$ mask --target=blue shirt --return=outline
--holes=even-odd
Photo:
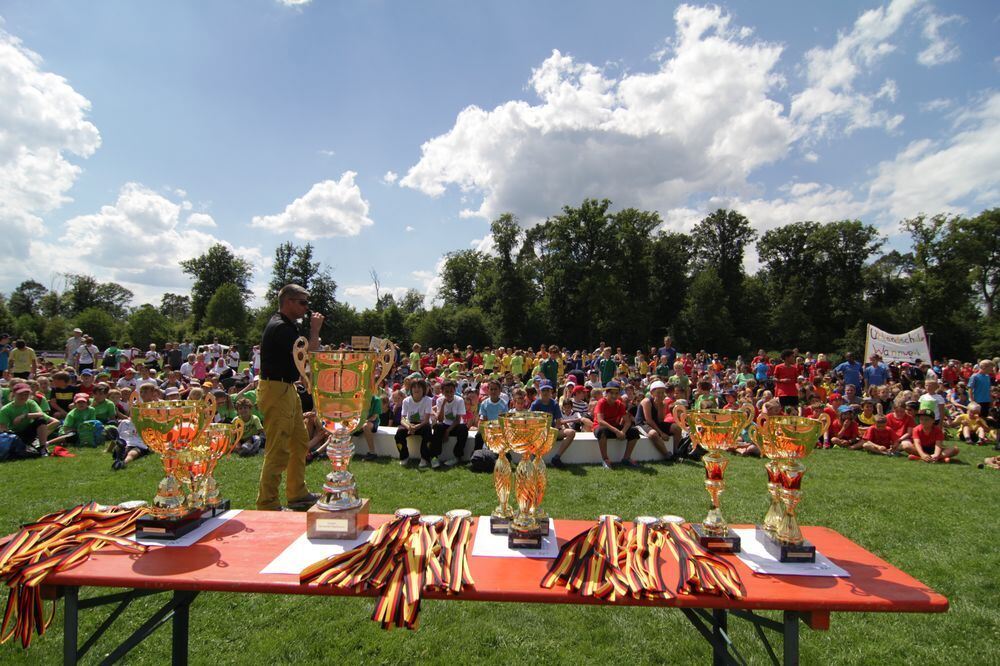
[[[555,426],[562,417],[561,411],[557,402],[553,399],[546,404],[538,397],[530,406],[530,411],[548,413],[552,415],[552,421],[550,425]]]
[[[8,367],[9,361],[9,353],[12,347],[8,344],[0,345],[0,374],[6,371]]]
[[[497,420],[499,416],[508,412],[508,404],[501,399],[494,403],[488,398],[479,404],[479,414],[481,419],[490,421]]]
[[[865,380],[869,386],[879,386],[887,383],[889,374],[887,368],[884,364],[880,363],[877,365],[870,365],[863,370]]]
[[[667,356],[667,361],[668,367],[672,369],[673,365],[676,361],[677,351],[674,347],[665,347],[665,346],[658,349],[658,353],[660,357]]]
[[[844,361],[840,365],[836,366],[835,371],[842,374],[846,384],[852,384],[860,389],[862,385],[862,368],[860,363],[856,361],[852,362]]]
[[[981,403],[987,403],[991,401],[990,387],[991,383],[990,376],[981,372],[977,372],[970,377],[968,381],[968,387],[971,393],[973,401]]]
[[[755,376],[758,381],[764,381],[767,379],[769,367],[767,363],[761,362],[755,366]]]

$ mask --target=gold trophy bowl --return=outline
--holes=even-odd
[[[515,493],[518,509],[510,525],[508,533],[508,545],[512,548],[540,548],[542,544],[542,533],[534,512],[537,502],[538,485],[536,479],[535,457],[547,439],[550,420],[550,414],[538,412],[507,413],[500,418],[507,446],[510,451],[521,455],[514,474],[516,489]]]
[[[801,500],[801,485],[805,470],[801,460],[811,453],[819,440],[829,428],[831,418],[823,412],[817,419],[791,415],[761,415],[755,427],[751,427],[751,437],[768,459],[766,466],[771,503],[761,528],[772,544],[781,562],[815,562],[815,547],[803,538],[796,516],[796,509]]]
[[[212,423],[203,430],[201,437],[208,451],[208,458],[200,489],[202,500],[207,511],[214,516],[229,510],[231,505],[228,499],[223,500],[220,496],[218,484],[214,476],[215,469],[219,461],[223,457],[230,454],[242,438],[244,426],[240,420],[230,424],[224,423]]]
[[[740,552],[740,538],[730,528],[721,511],[719,498],[725,489],[724,472],[729,463],[723,452],[735,447],[741,432],[753,421],[753,411],[749,406],[734,410],[712,409],[689,411],[684,405],[676,405],[673,410],[675,420],[681,428],[688,431],[692,442],[707,450],[702,459],[706,475],[705,486],[710,496],[711,504],[709,511],[703,522],[692,526],[697,535],[701,545],[711,550],[723,552]]]
[[[395,358],[395,347],[391,342],[372,338],[372,349],[348,349],[308,352],[308,342],[304,337],[296,340],[294,356],[303,382],[312,395],[317,418],[328,434],[326,452],[333,470],[326,476],[321,498],[307,513],[307,535],[316,538],[354,538],[368,523],[368,499],[358,497],[354,476],[348,469],[354,450],[352,436],[366,416],[372,396],[391,369]]]
[[[509,451],[504,434],[503,424],[498,420],[482,421],[479,426],[486,447],[498,456],[493,473],[494,486],[498,499],[498,504],[492,513],[490,519],[491,534],[507,534],[513,513],[509,505],[509,500],[512,484],[512,471],[507,456]]]
[[[160,456],[164,471],[164,478],[159,482],[150,515],[140,518],[137,524],[137,536],[150,538],[173,539],[189,532],[202,522],[203,516],[196,493],[185,502],[183,487],[191,484],[192,475],[201,474],[200,450],[191,451],[202,431],[215,418],[216,402],[210,397],[203,401],[155,401],[143,403],[133,394],[131,419],[140,437],[146,445]]]

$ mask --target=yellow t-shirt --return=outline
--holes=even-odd
[[[11,373],[24,373],[32,371],[32,365],[36,360],[36,355],[33,349],[27,347],[20,349],[14,347],[9,353],[9,369]]]
[[[505,373],[510,370],[511,362],[511,354],[505,354],[500,360],[500,370]]]
[[[974,430],[981,428],[988,430],[988,426],[982,417],[980,415],[974,419],[967,413],[961,413],[954,421],[957,427],[961,428],[967,426]]]

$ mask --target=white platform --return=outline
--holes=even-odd
[[[572,445],[562,458],[563,462],[570,464],[599,464],[601,460],[597,440],[593,433],[578,432]],[[396,427],[380,427],[375,436],[375,453],[380,456],[399,458],[394,439]],[[633,456],[636,461],[655,461],[662,460],[662,456],[653,446],[648,438],[643,437],[638,440]],[[608,453],[611,460],[615,462],[619,461],[624,453],[626,442],[621,440],[608,439]],[[420,436],[409,436],[408,441],[408,449],[411,460],[420,460]],[[453,452],[455,441],[453,437],[443,444],[441,457],[442,461],[453,458]],[[367,446],[362,436],[354,437],[355,455],[364,455],[367,451]],[[475,431],[471,431],[466,444],[464,457],[468,459],[474,449]],[[668,451],[673,451],[673,440],[668,440],[666,444]],[[563,443],[559,440],[554,447],[553,453]],[[553,456],[551,452],[546,458],[547,462]]]

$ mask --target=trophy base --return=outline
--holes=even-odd
[[[508,534],[510,527],[510,519],[496,516],[490,516],[490,530],[492,534]]]
[[[730,529],[723,535],[711,534],[705,531],[702,524],[693,524],[692,527],[698,539],[699,544],[710,551],[728,553],[738,553],[741,549],[741,538]]]
[[[230,510],[231,506],[231,499],[225,499],[219,501],[215,506],[206,506],[204,510],[206,517],[216,517]]]
[[[814,563],[816,558],[816,550],[815,546],[805,539],[801,544],[786,544],[779,541],[768,533],[763,540],[768,551],[782,562],[795,563]]]
[[[508,548],[513,549],[540,549],[542,546],[543,536],[540,527],[529,531],[522,531],[512,527],[508,530]]]
[[[549,535],[549,518],[547,517],[543,519],[539,519],[539,529],[540,533],[543,537]]]
[[[355,539],[361,531],[369,526],[369,498],[362,498],[358,507],[336,511],[325,510],[315,505],[306,511],[307,525],[307,534],[308,538],[327,539]]]
[[[142,516],[136,520],[136,538],[165,540],[173,540],[185,535],[200,526],[208,517],[205,511],[199,509],[195,509],[178,518],[159,518],[152,515]]]

